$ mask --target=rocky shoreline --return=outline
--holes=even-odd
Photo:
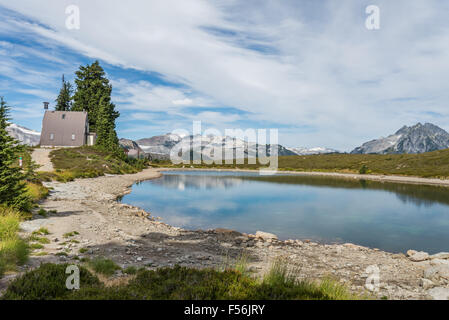
[[[179,265],[199,268],[224,266],[244,255],[247,259],[250,270],[256,274],[263,274],[270,266],[273,261],[280,258],[288,262],[291,267],[299,271],[300,277],[311,279],[331,277],[346,283],[351,290],[358,293],[365,293],[373,297],[392,299],[449,299],[449,252],[435,255],[410,250],[407,254],[395,254],[351,244],[320,244],[308,241],[294,240],[279,241],[275,235],[262,232],[251,235],[225,229],[205,230],[185,230],[168,225],[139,208],[117,202],[116,198],[130,192],[132,185],[136,182],[160,177],[159,169],[147,169],[139,173],[131,175],[107,176],[64,183],[52,182],[47,185],[53,189],[49,197],[40,205],[45,209],[58,211],[44,218],[38,216],[22,224],[23,237],[45,226],[50,232],[48,244],[34,255],[23,269],[36,267],[43,262],[75,262],[84,257],[103,256],[111,259],[123,267],[132,266],[151,268]],[[13,276],[0,280],[0,289],[4,289]],[[64,236],[74,231],[78,233],[68,238]],[[119,272],[116,277],[125,277]]]

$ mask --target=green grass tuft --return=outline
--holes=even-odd
[[[22,214],[16,210],[0,206],[0,279],[6,271],[16,270],[17,265],[22,265],[28,260],[29,250],[27,243],[23,240],[19,238],[18,233],[20,226],[20,222],[22,218]]]
[[[102,274],[108,276],[110,276],[114,274],[116,270],[120,270],[121,268],[114,262],[112,260],[99,257],[98,257],[96,258],[95,258],[89,262],[89,266],[97,273]]]
[[[49,235],[50,233],[47,228],[44,227],[40,228],[40,229],[33,232],[32,231],[32,235]]]

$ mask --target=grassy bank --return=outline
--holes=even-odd
[[[0,279],[6,271],[15,271],[18,265],[24,264],[27,260],[29,252],[28,246],[26,242],[18,236],[20,222],[23,218],[22,214],[15,210],[1,206],[0,207]]]
[[[142,170],[145,166],[145,161],[141,160],[130,159],[122,158],[115,156],[109,152],[101,150],[95,147],[83,146],[84,147],[57,149],[50,153],[50,158],[56,171],[49,173],[40,171],[38,175],[41,180],[47,181],[52,179],[63,182],[71,181],[77,178],[91,178],[108,174],[125,174],[136,173]]]
[[[201,270],[177,266],[173,268],[163,268],[152,271],[141,269],[129,273],[136,275],[128,276],[128,281],[120,285],[105,286],[97,276],[84,266],[80,266],[80,290],[69,291],[65,286],[67,276],[65,272],[68,265],[46,264],[35,270],[29,272],[12,282],[3,297],[4,300],[31,300],[40,299],[51,300],[56,299],[103,300],[107,299],[120,300],[209,300],[232,299],[266,300],[344,300],[361,298],[352,294],[343,286],[332,280],[324,280],[317,282],[296,280],[296,273],[288,271],[287,265],[276,263],[263,279],[257,279],[234,269],[221,270],[205,269]]]
[[[345,173],[379,174],[392,175],[399,175],[438,178],[449,178],[449,149],[419,154],[397,154],[389,155],[359,154],[332,154],[301,156],[285,156],[279,157],[279,170],[290,171],[334,172]],[[245,164],[221,165],[192,165],[193,168],[198,168],[257,169],[264,166],[258,164],[254,165],[249,164]],[[162,166],[184,167],[181,165],[172,165],[168,162],[153,162],[153,166]],[[190,168],[191,165],[183,165]]]

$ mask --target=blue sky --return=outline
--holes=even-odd
[[[304,0],[300,1],[176,0],[159,1],[43,0],[0,0],[0,92],[12,107],[13,122],[40,131],[43,101],[54,101],[59,91],[62,73],[71,82],[78,67],[98,59],[106,71],[113,85],[113,98],[121,114],[117,126],[119,136],[135,139],[166,133],[176,129],[191,129],[193,120],[202,120],[204,129],[213,127],[223,132],[225,128],[278,128],[280,143],[287,146],[323,146],[348,151],[368,140],[392,133],[404,125],[412,125],[418,122],[431,122],[449,130],[448,86],[449,82],[449,4],[444,0],[384,1],[325,1]],[[379,30],[370,31],[365,28],[365,8],[372,4],[379,6],[381,22]],[[80,7],[80,30],[66,29],[66,7],[73,4]]]

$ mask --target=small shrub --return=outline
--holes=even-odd
[[[133,275],[137,274],[138,269],[134,266],[131,266],[127,267],[125,270],[124,268],[124,273],[126,274]]]
[[[41,207],[37,213],[39,215],[45,217],[49,216],[48,215],[46,210],[42,208]]]
[[[51,299],[104,300],[108,299],[119,300],[143,300],[147,299],[156,300],[211,300],[226,299],[239,300],[308,299],[356,299],[357,297],[349,294],[345,287],[332,280],[324,280],[320,282],[302,281],[296,280],[296,271],[289,271],[286,264],[280,263],[273,265],[271,270],[262,281],[242,274],[234,270],[219,271],[211,269],[196,269],[177,266],[173,268],[162,268],[152,271],[142,269],[126,268],[131,272],[136,272],[136,277],[125,284],[108,287],[101,285],[98,278],[89,273],[85,268],[80,267],[81,283],[80,290],[70,292],[65,287],[66,274],[65,269],[68,265],[57,265],[47,264],[13,281],[7,290],[4,299]],[[96,262],[97,266],[101,259],[97,258]],[[102,265],[106,259],[102,259]]]
[[[88,250],[87,248],[80,248],[79,251],[80,254],[83,254],[89,251]]]
[[[110,276],[114,274],[116,270],[119,270],[120,268],[116,263],[109,259],[101,258],[97,257],[89,262],[89,266],[97,273],[104,274],[102,275]]]
[[[69,295],[73,294],[73,291],[66,289],[66,283],[67,275],[65,272],[69,264],[43,264],[37,269],[28,272],[14,280],[7,289],[2,299],[5,300],[37,300],[60,299],[68,298]],[[79,266],[80,272],[80,286],[81,288],[89,286],[91,287],[100,286],[100,282],[97,277],[91,274],[86,268]]]
[[[368,168],[365,164],[363,165],[362,166],[359,171],[360,174],[367,174],[368,172]]]

